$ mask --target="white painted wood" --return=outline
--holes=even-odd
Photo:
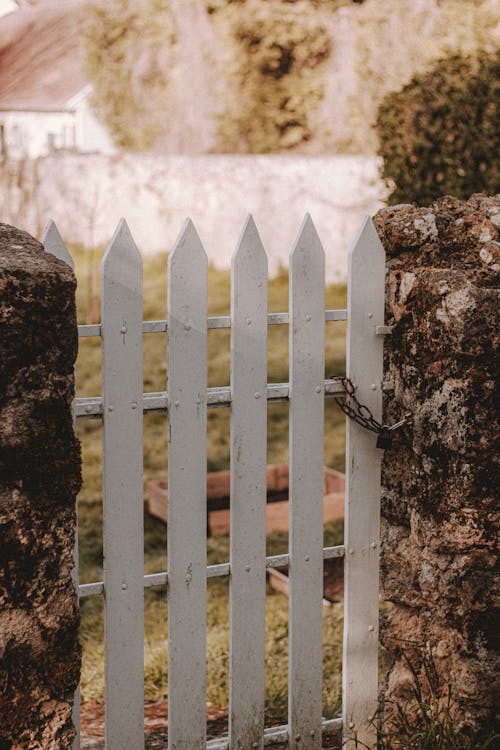
[[[288,725],[268,727],[264,732],[264,739],[263,741],[264,747],[271,747],[285,743],[289,740],[289,729]],[[229,740],[224,736],[223,738],[211,740],[207,743],[206,750],[229,750]],[[322,733],[341,730],[341,718],[322,721]]]
[[[79,334],[103,336],[103,398],[75,400],[75,416],[104,416],[104,465],[105,581],[79,587],[81,597],[106,592],[106,748],[143,747],[143,587],[169,583],[169,738],[172,749],[205,748],[205,678],[206,578],[231,574],[230,737],[227,748],[262,747],[268,743],[263,727],[264,576],[266,566],[290,563],[289,744],[295,749],[318,750],[321,745],[321,642],[322,558],[344,553],[344,547],[322,550],[323,396],[340,392],[338,383],[324,381],[324,321],[345,319],[345,311],[324,311],[324,254],[310,217],[306,218],[290,260],[290,313],[267,314],[265,254],[253,222],[249,220],[232,263],[232,315],[207,319],[207,259],[192,223],[187,222],[169,262],[169,306],[167,320],[142,322],[142,263],[125,222],[120,223],[103,262],[103,325],[82,327]],[[373,745],[376,733],[366,720],[376,709],[378,678],[378,586],[380,477],[381,452],[375,448],[376,436],[348,420],[345,527],[345,613],[343,683],[343,720],[346,748],[354,750],[356,741]],[[349,257],[347,374],[356,385],[359,397],[380,420],[383,335],[391,332],[384,324],[384,253],[370,219],[365,221]],[[142,411],[169,410],[169,571],[151,576],[143,575],[142,482]],[[231,564],[206,567],[206,406],[232,406]],[[265,558],[265,442],[267,400],[290,400],[290,554]],[[142,394],[142,334],[169,330],[169,392]],[[206,389],[206,328],[226,328],[232,324],[232,387]],[[266,325],[290,323],[290,384],[266,384]],[[71,265],[72,261],[54,222],[49,222],[42,239],[45,249]]]
[[[105,690],[106,712],[106,750],[140,749],[144,747],[143,624],[143,445],[142,402],[142,258],[123,219],[118,226],[102,262],[102,349],[104,444],[103,454],[104,466],[103,489],[105,619]]]
[[[374,746],[376,735],[374,728],[367,723],[367,717],[373,716],[377,706],[378,674],[379,530],[382,451],[375,448],[377,436],[347,418],[345,526],[345,551],[344,640],[343,671],[343,703],[344,737],[348,750],[357,747],[353,738],[369,746]],[[347,346],[347,375],[355,385],[357,398],[370,408],[376,419],[381,420],[382,405],[383,337],[376,334],[376,327],[384,325],[384,299],[385,253],[369,216],[365,221],[349,255]]]
[[[324,419],[325,277],[325,255],[311,218],[307,214],[290,257],[290,449],[290,539],[289,687],[289,720],[290,732],[289,747],[295,750],[319,750],[321,745],[322,692],[323,505]]]
[[[76,418],[94,418],[102,416],[102,399],[98,397],[76,398]],[[230,387],[216,387],[207,389],[207,407],[219,408],[230,407],[232,398]],[[163,412],[167,411],[168,392],[151,392],[143,395],[143,412]],[[286,402],[289,398],[290,387],[288,383],[269,383],[267,387],[266,397],[268,402]],[[346,391],[339,381],[325,380],[324,385],[324,394],[329,397],[343,395]]]
[[[59,259],[65,262],[74,270],[74,262],[64,242],[54,221],[50,218],[41,238],[41,243],[46,251],[52,254]]]
[[[143,321],[143,333],[163,333],[167,331],[167,320]],[[231,320],[230,316],[217,316],[208,318],[208,329],[231,328]],[[100,324],[78,325],[78,333],[80,337],[86,337],[101,336],[101,331]],[[331,310],[325,310],[325,321],[335,321],[346,320],[347,314],[345,309],[335,309]],[[277,325],[288,324],[289,320],[288,313],[269,313],[267,319],[269,325]],[[390,331],[384,331],[386,334]]]
[[[207,258],[193,223],[188,219],[169,259],[168,270],[168,405],[169,409],[168,472],[169,503],[168,544],[168,684],[169,750],[204,750],[206,741],[206,439],[207,363],[207,287],[208,269]]]
[[[101,595],[104,591],[104,582],[92,582],[94,583],[83,584],[79,586],[79,594],[80,598]],[[206,571],[207,578],[214,578],[228,576],[230,573],[230,563],[222,563],[213,565],[207,566]],[[168,581],[168,573],[166,572],[144,575],[144,588],[148,587],[162,585],[166,585]],[[270,556],[265,558],[265,568],[286,567],[289,562],[289,556],[287,552],[286,554]],[[323,548],[323,559],[328,559],[344,556],[344,545]]]
[[[50,218],[40,240],[45,251],[50,253],[59,259],[65,262],[74,270],[74,262],[64,242],[54,221]],[[72,746],[72,750],[80,750],[80,687],[75,690],[73,705],[72,718],[76,733]],[[76,508],[77,517],[75,529],[74,546],[74,550],[73,554],[74,564],[72,571],[72,578],[76,591],[79,592],[79,564],[78,541],[78,513]],[[76,399],[74,398],[72,403],[73,429],[75,429],[76,421]]]
[[[264,724],[265,666],[266,510],[267,406],[267,258],[253,219],[249,217],[232,260],[231,273],[231,378],[232,400],[231,427],[230,592],[230,712],[229,733],[231,749],[263,748]]]

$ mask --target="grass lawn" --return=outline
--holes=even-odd
[[[77,426],[82,451],[84,484],[78,500],[79,524],[80,580],[84,582],[102,580],[102,426],[100,420],[79,420]],[[207,702],[224,707],[228,702],[228,582],[224,579],[212,579],[208,581]],[[288,599],[269,589],[267,599],[266,688],[266,709],[269,716],[285,716],[287,699],[287,623]],[[167,692],[167,612],[165,587],[145,589],[145,698],[164,699]],[[81,638],[83,647],[82,700],[104,699],[102,598],[93,597],[82,600]],[[340,708],[341,674],[342,606],[336,605],[324,613],[324,716],[335,716]],[[144,418],[144,482],[167,476],[167,419],[163,414],[147,414]],[[144,259],[144,320],[166,318],[166,259],[165,255]],[[208,471],[227,469],[229,465],[229,409],[210,409],[208,413]],[[94,396],[100,394],[100,340],[96,338],[81,339],[76,371],[78,396]],[[166,334],[149,334],[144,337],[144,391],[157,391],[166,389]],[[344,471],[344,418],[332,400],[327,399],[325,413],[325,465]],[[268,407],[268,463],[288,463],[288,404],[273,404]],[[230,361],[229,330],[209,330],[208,357],[208,386],[228,385]],[[103,252],[72,248],[79,284],[77,295],[79,323],[88,323],[90,279]],[[268,377],[269,382],[286,382],[288,378],[288,325],[269,328]],[[166,530],[163,524],[145,515],[145,573],[166,570]],[[345,323],[329,321],[326,326],[326,377],[344,372],[345,350]],[[229,314],[230,275],[228,271],[209,270],[209,315]],[[288,278],[284,270],[269,282],[269,312],[288,310]],[[206,540],[209,564],[227,561],[229,545],[227,536]],[[345,307],[345,285],[331,285],[326,291],[326,308]],[[287,551],[287,534],[273,531],[268,537],[268,555]],[[334,523],[325,527],[325,544],[342,544],[342,524]]]

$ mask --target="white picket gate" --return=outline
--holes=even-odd
[[[168,729],[170,750],[247,750],[287,741],[294,750],[319,750],[323,731],[342,727],[347,748],[354,748],[353,736],[368,744],[375,742],[370,719],[376,710],[378,682],[378,619],[379,519],[381,451],[375,448],[376,436],[349,420],[347,427],[345,538],[343,546],[323,548],[323,471],[324,397],[344,392],[338,382],[325,380],[324,363],[325,320],[347,320],[347,373],[362,400],[380,421],[384,322],[384,253],[370,218],[365,221],[349,255],[348,310],[325,310],[325,261],[323,248],[310,217],[306,217],[290,257],[290,312],[267,314],[267,258],[252,218],[248,219],[232,262],[230,317],[207,318],[207,258],[192,222],[187,222],[169,259],[167,318],[159,321],[142,321],[142,260],[124,220],[119,225],[102,262],[102,324],[79,326],[79,336],[102,336],[102,396],[75,399],[74,418],[102,417],[104,425],[104,581],[79,586],[79,597],[105,595],[106,750],[137,750],[144,747],[143,666],[144,586],[168,584]],[[143,412],[166,411],[169,425],[169,476],[168,572],[144,576],[142,446]],[[230,722],[228,739],[206,741],[205,661],[207,577],[230,576]],[[286,725],[264,731],[265,609],[265,567],[289,564],[289,719]],[[231,407],[231,516],[229,564],[206,566],[206,407]],[[266,558],[265,534],[267,401],[290,401],[290,554]],[[322,721],[322,599],[323,559],[345,557],[343,681],[343,713],[338,719]],[[167,331],[168,335],[168,392],[142,393],[142,334]],[[207,388],[207,329],[231,327],[231,387]],[[289,324],[290,383],[267,384],[267,326]],[[50,221],[42,239],[45,250],[73,265],[55,224]],[[78,699],[74,719],[78,725]]]

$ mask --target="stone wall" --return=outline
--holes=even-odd
[[[446,197],[425,209],[404,205],[380,211],[374,220],[387,253],[388,276],[386,321],[395,328],[385,341],[384,394],[385,422],[394,423],[406,412],[413,413],[413,426],[395,433],[393,449],[385,451],[383,469],[383,535],[382,578],[383,596],[391,605],[382,622],[381,635],[388,663],[385,716],[386,727],[394,715],[393,700],[405,703],[413,680],[405,655],[415,668],[423,687],[428,686],[424,666],[435,666],[436,693],[443,702],[451,684],[458,725],[466,730],[467,726],[485,735],[493,728],[495,679],[499,664],[494,642],[498,627],[497,551],[498,513],[495,504],[495,346],[498,342],[498,282],[500,267],[500,195],[493,199],[477,194],[467,202]]]
[[[46,750],[70,748],[74,733],[71,716],[73,694],[79,681],[80,651],[78,640],[79,618],[76,593],[71,576],[76,515],[76,496],[80,486],[80,455],[72,424],[71,405],[74,389],[73,369],[77,351],[75,296],[76,281],[70,268],[43,250],[43,246],[29,235],[5,224],[0,224],[0,690],[0,748],[14,750]]]

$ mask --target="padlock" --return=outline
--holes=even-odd
[[[392,437],[390,431],[387,429],[383,429],[378,435],[376,445],[377,448],[385,450],[386,449],[390,449],[392,446]]]

